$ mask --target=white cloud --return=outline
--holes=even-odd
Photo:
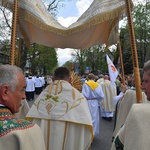
[[[65,27],[67,27],[73,23],[74,21],[75,23],[78,18],[79,17],[70,17],[64,18],[61,16],[62,17],[58,17],[58,19],[57,19],[59,23]]]
[[[76,6],[78,10],[78,16],[82,15],[88,8],[92,2],[94,0],[79,0],[76,2]]]
[[[66,62],[71,60],[72,59],[71,54],[71,49],[67,48],[63,49],[59,49],[57,50],[58,62],[59,66],[61,66]]]
[[[73,23],[76,22],[79,17],[80,16],[85,12],[88,7],[89,7],[93,0],[77,0],[75,4],[75,7],[77,7],[77,11],[78,10],[76,14],[78,15],[74,16],[69,16],[66,18],[62,17],[64,16],[59,16],[57,19],[59,23],[65,27],[67,27]],[[71,60],[72,58],[71,54],[70,54],[72,49],[67,48],[65,49],[59,49],[58,47],[57,51],[58,59],[59,66],[61,66],[67,61]],[[71,12],[68,12],[68,14],[71,14]]]

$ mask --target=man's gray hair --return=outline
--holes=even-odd
[[[17,74],[18,72],[22,72],[23,73],[22,69],[16,66],[8,65],[9,64],[5,65],[0,65],[0,87],[5,84],[8,84],[13,92],[15,90],[18,83],[18,78]]]

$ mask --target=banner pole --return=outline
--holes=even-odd
[[[121,47],[120,36],[119,38],[118,47],[120,59],[121,69],[122,83],[124,86],[125,84],[125,79],[124,68],[122,56],[122,51]]]

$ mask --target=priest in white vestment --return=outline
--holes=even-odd
[[[144,103],[140,104],[133,104],[130,111],[128,115],[125,123],[121,129],[120,129],[115,138],[112,145],[111,150],[149,150],[150,148],[150,141],[149,143],[150,135],[150,129],[149,131],[150,125],[150,104],[148,103]]]
[[[124,94],[124,95],[118,102],[116,106],[115,117],[115,121],[113,133],[113,138],[114,138],[119,130],[124,124],[129,112],[131,108],[134,103],[137,103],[136,93],[135,89],[128,89]],[[147,103],[147,101],[148,103],[147,98],[144,92],[142,92],[142,99],[143,103]]]
[[[26,118],[33,121],[33,122],[38,124],[41,128],[43,132],[44,137],[47,150],[86,150],[90,149],[92,141],[93,141],[93,133],[92,120],[86,99],[84,97],[78,90],[71,86],[69,82],[70,78],[70,73],[68,69],[64,67],[60,67],[55,70],[54,75],[54,80],[50,85],[45,88],[36,100],[26,117],[28,117]]]
[[[94,130],[94,137],[95,137],[99,136],[100,132],[100,120],[99,113],[100,115],[99,108],[99,102],[104,98],[104,94],[101,87],[98,83],[94,81],[95,79],[95,78],[94,74],[90,73],[88,76],[88,81],[83,84],[82,92],[86,99],[87,100],[90,111],[92,118],[92,122]]]
[[[121,129],[120,129],[115,137],[115,138],[112,145],[111,150],[146,150],[150,149],[150,141],[149,143],[150,135],[150,105],[149,103],[139,103],[137,104],[133,104],[129,112],[125,122]],[[150,101],[150,60],[144,64],[144,68],[143,69],[144,73],[143,75],[141,88],[145,93],[147,97],[148,102]]]
[[[114,111],[115,109],[114,98],[116,95],[116,87],[113,87],[109,79],[109,76],[105,75],[104,77],[104,81],[100,83],[101,86],[104,93],[104,97],[102,101],[101,102],[100,108],[101,110],[101,116],[102,118],[107,120],[110,121],[112,120]]]

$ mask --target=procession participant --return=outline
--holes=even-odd
[[[43,82],[42,78],[38,75],[37,74],[35,78],[34,76],[35,82],[35,91],[36,95],[39,95],[42,91],[43,86]]]
[[[68,69],[64,67],[59,67],[55,70],[54,74],[53,79],[54,80],[50,85],[46,87],[35,101],[26,117],[28,119],[33,121],[33,122],[38,124],[41,128],[45,139],[46,147],[47,150],[63,150],[61,149],[68,150],[88,150],[90,147],[93,140],[93,132],[92,121],[90,113],[87,102],[83,95],[69,83],[70,81],[70,73]]]
[[[45,87],[45,81],[46,79],[44,75],[41,75],[40,77],[42,81],[42,91]]]
[[[48,84],[49,86],[52,82],[52,77],[49,75],[48,74],[46,81],[46,85],[45,88]]]
[[[149,131],[150,121],[149,117],[150,115],[150,107],[149,103],[143,103],[139,104],[133,104],[130,111],[128,115],[125,123],[121,129],[120,129],[115,138],[112,145],[111,150],[130,150],[128,149],[137,150],[148,150],[150,146],[150,142],[146,139],[149,139],[150,137],[150,129]],[[147,97],[147,100],[150,101],[150,59],[149,61],[145,63],[143,70],[144,71],[143,78],[142,86],[141,87],[144,91]]]
[[[149,128],[150,122],[149,118],[150,114],[150,105],[145,103],[141,103],[143,104],[133,104],[130,110],[125,123],[122,127],[118,132],[114,140],[112,145],[111,150],[148,150],[150,146],[150,143],[146,140],[150,138],[150,132]]]
[[[82,93],[85,97],[88,103],[88,104],[92,118],[92,122],[94,130],[94,137],[95,137],[99,136],[100,132],[100,125],[99,108],[99,103],[104,97],[104,96],[101,86],[99,86],[99,84],[94,81],[95,79],[95,77],[93,73],[90,73],[88,76],[88,81],[84,83],[82,89]]]
[[[125,95],[121,98],[120,99],[118,102],[116,106],[115,115],[115,120],[114,124],[113,137],[112,139],[114,139],[114,138],[118,132],[125,122],[126,119],[131,108],[134,103],[137,103],[136,93],[135,89],[129,89],[123,94]],[[144,92],[142,92],[142,99],[143,103],[146,103],[147,102],[147,98]]]
[[[121,81],[119,80],[119,76],[118,76],[115,81],[117,93],[117,95],[119,95],[121,86]]]
[[[25,78],[21,69],[15,66],[7,65],[0,65],[0,132],[0,149],[3,150],[43,150],[45,149],[44,138],[43,140],[41,129],[35,124],[33,124],[25,120],[17,118],[13,115],[18,112],[20,112],[19,111],[21,104],[21,100],[25,99],[26,98],[25,93],[25,89],[26,83]]]
[[[99,84],[103,81],[104,81],[104,75],[102,74],[98,76],[100,77],[99,78],[96,82]]]
[[[130,85],[130,89],[124,90],[123,93],[124,93],[122,97],[122,98],[119,99],[117,105],[116,104],[115,117],[114,127],[113,134],[113,140],[119,130],[123,125],[124,124],[128,114],[131,108],[134,103],[137,103],[137,101],[135,87],[135,83],[134,78],[133,76],[131,81],[130,79],[131,84]],[[142,92],[142,101],[143,103],[147,103],[147,98],[144,92]]]
[[[102,118],[107,120],[110,121],[112,120],[114,111],[115,109],[114,100],[114,96],[116,96],[116,88],[113,87],[109,79],[109,76],[107,75],[104,76],[104,81],[101,82],[100,85],[101,86],[104,93],[104,97],[102,101],[101,102],[100,108],[101,112],[101,116]]]
[[[26,90],[25,88],[26,92],[26,97],[27,101],[34,100],[35,84],[36,82],[34,78],[30,75],[27,77],[26,78]]]

